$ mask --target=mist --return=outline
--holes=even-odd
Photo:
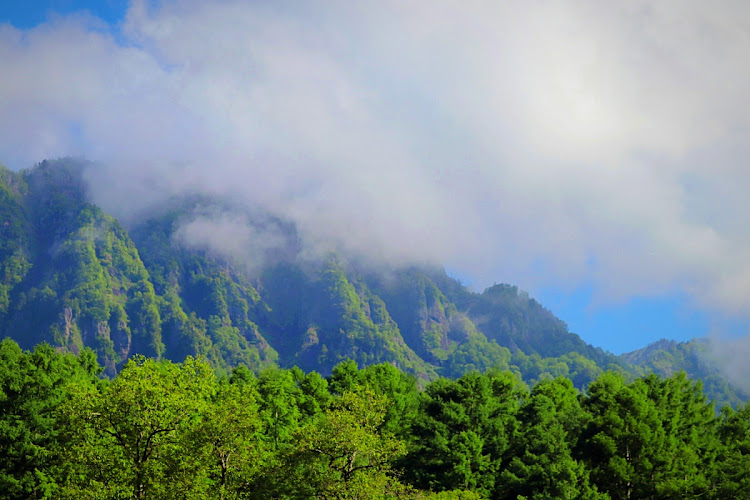
[[[750,7],[746,2],[640,1],[619,5],[584,2],[320,2],[186,2],[131,2],[124,22],[113,27],[87,14],[59,17],[27,31],[0,24],[0,160],[16,170],[59,155],[86,156],[97,164],[87,175],[95,202],[125,220],[137,219],[167,198],[185,194],[213,195],[260,208],[296,226],[305,251],[314,253],[336,248],[379,262],[441,264],[469,276],[478,288],[496,281],[514,282],[527,289],[592,285],[597,300],[608,302],[680,292],[689,294],[697,308],[746,317],[750,304],[750,213],[746,201],[750,178],[746,162],[750,141],[750,64]],[[257,235],[239,214],[188,221],[178,234],[182,242],[200,246],[208,224],[219,224],[223,251],[234,252],[232,234],[262,255],[275,235]]]
[[[750,365],[747,363],[750,356],[750,336],[746,336],[737,338],[715,335],[710,338],[709,347],[708,359],[716,364],[721,371],[728,377],[730,381],[746,393],[750,393]]]

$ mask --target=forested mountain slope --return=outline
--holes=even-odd
[[[707,373],[697,361],[666,363],[634,354],[618,357],[585,343],[551,312],[513,285],[497,284],[480,293],[471,292],[439,268],[379,266],[377,270],[343,254],[312,256],[302,254],[294,226],[265,213],[254,213],[223,200],[187,197],[170,200],[125,226],[89,202],[83,171],[90,166],[80,160],[45,161],[28,170],[15,173],[0,167],[0,337],[11,337],[26,349],[44,341],[62,350],[77,353],[90,346],[110,376],[134,353],[180,361],[189,355],[203,356],[220,373],[242,364],[256,371],[268,365],[295,366],[328,374],[339,361],[351,358],[361,366],[386,362],[417,376],[422,383],[440,376],[458,377],[467,372],[494,368],[513,371],[528,383],[559,376],[569,377],[577,388],[584,388],[604,370],[616,370],[631,378],[652,370],[664,375],[683,368],[690,376],[712,376],[706,386],[708,396],[735,403],[741,397],[716,373]],[[239,255],[217,251],[214,245],[193,245],[184,238],[185,224],[208,213],[236,215],[263,235],[271,227],[281,242],[258,257],[262,265],[250,265]]]
[[[692,377],[702,381],[705,392],[715,399],[718,407],[728,404],[734,406],[746,401],[750,400],[750,394],[738,387],[732,385],[723,374],[718,361],[711,352],[709,343],[704,339],[697,339],[687,342],[679,342],[663,339],[638,350],[620,356],[622,360],[641,369],[646,373],[652,372],[663,377],[669,377],[680,371],[684,371]]]

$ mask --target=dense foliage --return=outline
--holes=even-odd
[[[455,380],[439,378],[418,389],[416,378],[385,363],[359,369],[351,359],[337,365],[328,378],[298,369],[263,368],[257,375],[241,364],[228,376],[219,376],[205,361],[189,357],[182,364],[135,355],[113,379],[101,379],[93,350],[83,350],[79,356],[55,352],[47,343],[25,352],[10,338],[0,342],[0,486],[5,498],[171,499],[362,498],[579,498],[602,499],[671,498],[748,498],[750,490],[750,405],[734,410],[728,405],[718,414],[704,396],[699,382],[692,382],[681,372],[665,379],[652,375],[628,382],[618,372],[604,372],[581,393],[568,378],[545,379],[528,389],[511,371],[470,372]]]

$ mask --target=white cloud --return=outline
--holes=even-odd
[[[173,236],[174,242],[179,245],[213,253],[236,262],[251,273],[259,270],[268,260],[279,256],[279,252],[285,252],[295,245],[295,234],[268,217],[253,216],[248,212],[243,214],[214,208],[198,207],[190,217],[181,221]]]
[[[0,160],[21,168],[47,157],[81,153],[102,164],[91,176],[98,202],[124,216],[176,192],[207,192],[249,201],[296,222],[310,248],[331,244],[392,261],[424,260],[443,263],[476,277],[479,284],[505,279],[528,287],[593,282],[604,300],[687,290],[701,306],[743,315],[750,304],[750,217],[746,197],[750,176],[746,167],[750,104],[745,94],[750,85],[750,11],[744,2],[643,1],[622,4],[581,2],[288,2],[133,2],[121,30],[114,36],[89,17],[62,18],[25,32],[0,25]]]

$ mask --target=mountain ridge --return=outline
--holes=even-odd
[[[618,356],[586,343],[549,310],[512,284],[496,284],[479,293],[471,292],[440,268],[417,266],[391,267],[384,272],[334,253],[314,258],[301,256],[299,238],[293,225],[272,216],[203,197],[180,197],[126,227],[88,201],[84,170],[92,165],[72,158],[41,162],[32,169],[15,172],[0,167],[0,336],[10,336],[25,347],[45,341],[64,351],[76,352],[91,346],[110,376],[134,353],[179,361],[189,354],[203,356],[221,372],[243,363],[255,371],[271,365],[293,366],[326,374],[343,359],[352,359],[362,366],[388,362],[426,382],[439,376],[457,377],[471,370],[510,369],[529,384],[544,378],[569,377],[580,390],[604,370],[615,370],[633,378],[649,371],[670,376],[668,366],[708,380],[707,391],[719,401],[735,404],[747,397],[721,377],[717,368],[704,360],[706,349],[670,343]],[[240,258],[215,250],[232,242],[211,240],[223,235],[205,235],[199,244],[191,244],[185,237],[185,225],[200,219],[213,220],[205,215],[229,215],[256,230],[251,235],[273,234],[276,246],[262,246],[256,256],[264,263],[250,267]]]

